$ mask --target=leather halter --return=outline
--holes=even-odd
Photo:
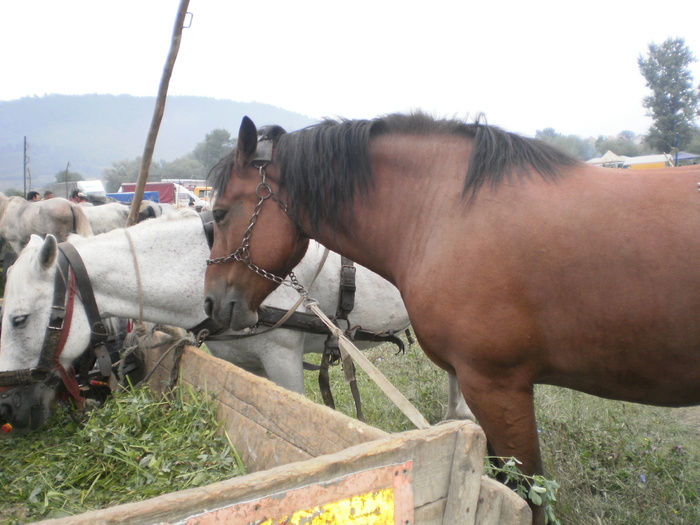
[[[74,398],[78,399],[77,381],[65,371],[59,360],[69,332],[74,297],[77,293],[84,306],[91,329],[91,348],[97,355],[102,373],[106,375],[104,355],[106,355],[107,371],[112,365],[105,347],[107,331],[101,320],[96,304],[92,287],[83,262],[74,246],[68,243],[60,243],[58,247],[58,260],[55,279],[54,295],[48,324],[40,355],[36,366],[28,369],[0,372],[0,386],[19,386],[46,381],[52,377],[54,371],[58,371],[67,388]]]

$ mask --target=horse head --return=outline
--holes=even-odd
[[[285,131],[275,126],[258,139],[258,132],[251,119],[244,117],[239,131],[237,148],[217,165],[214,177],[215,198],[212,211],[214,219],[214,239],[206,273],[205,290],[206,294],[205,307],[207,314],[225,326],[238,330],[256,325],[258,308],[264,299],[280,284],[287,282],[284,278],[302,258],[308,246],[308,237],[302,231],[297,222],[289,213],[280,189],[279,171],[274,161],[274,145]]]
[[[57,240],[49,234],[45,240],[33,234],[30,241],[8,273],[2,312],[2,332],[0,340],[0,418],[3,423],[10,423],[14,431],[21,433],[39,428],[50,414],[50,408],[56,395],[55,388],[65,372],[83,352],[90,340],[87,318],[82,307],[70,312],[75,295],[70,279],[59,270]],[[56,285],[65,279],[65,293],[57,299]]]

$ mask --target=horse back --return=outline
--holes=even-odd
[[[438,309],[457,321],[460,343],[468,348],[469,361],[486,363],[509,370],[516,363],[529,363],[519,371],[537,382],[573,388],[605,397],[663,405],[700,404],[700,256],[700,169],[656,170],[640,173],[618,170],[581,168],[555,183],[533,179],[483,190],[457,221],[433,234],[432,245],[445,248],[429,257],[442,267],[423,267],[414,281],[432,283],[428,295],[409,284],[402,287],[416,331],[435,332],[421,320],[434,318]],[[440,359],[454,366],[454,357],[442,355]]]

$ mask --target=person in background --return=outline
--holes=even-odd
[[[40,196],[39,192],[35,191],[31,190],[33,191],[28,192],[27,197],[26,197],[28,201],[38,201],[40,200]]]
[[[43,200],[47,200],[53,198],[54,196],[53,192],[49,190],[48,190],[44,192],[44,195]]]
[[[79,192],[76,197],[77,199],[77,204],[81,206],[93,206],[93,204],[88,201],[86,196],[83,192]]]

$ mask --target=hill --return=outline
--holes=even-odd
[[[0,101],[0,192],[12,188],[23,190],[23,160],[24,138],[27,137],[31,188],[40,188],[55,181],[55,175],[70,163],[70,171],[79,173],[85,178],[101,178],[103,169],[115,162],[141,156],[155,106],[155,97],[136,97],[128,95],[50,95],[42,97],[29,97],[11,101]],[[164,160],[171,161],[190,152],[213,129],[226,129],[235,137],[242,117],[247,114],[259,125],[278,124],[291,131],[316,123],[315,119],[266,104],[246,103],[202,97],[176,96],[168,99],[154,154],[154,161]]]

